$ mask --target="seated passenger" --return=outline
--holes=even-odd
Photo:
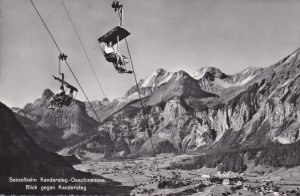
[[[61,106],[58,102],[57,103],[58,99],[62,99],[60,98],[65,95],[65,91],[63,85],[59,88],[61,89],[56,93],[55,94],[50,100],[49,103],[50,101],[50,106],[48,108],[52,110],[56,109],[57,106]]]
[[[107,44],[103,42],[101,43],[100,44],[101,49],[102,47],[103,53],[105,57],[108,62],[112,62],[116,70],[121,73],[128,73],[130,72],[126,70],[126,64],[129,62],[126,56],[122,55],[119,53],[114,51],[113,47],[107,45]]]
[[[60,96],[65,95],[65,91],[63,85],[59,88],[61,89],[54,95],[56,96]]]

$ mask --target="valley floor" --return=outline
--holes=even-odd
[[[183,155],[175,156],[171,154],[160,154],[157,158],[159,169],[158,173],[154,157],[145,157],[132,160],[125,160],[126,169],[121,161],[86,161],[81,164],[73,166],[75,169],[89,172],[120,182],[125,185],[130,186],[134,186],[136,181],[137,187],[131,191],[132,195],[207,195],[275,195],[296,195],[300,194],[300,166],[288,169],[284,168],[277,169],[270,167],[255,166],[251,163],[246,172],[241,174],[229,172],[225,173],[220,173],[215,169],[207,168],[203,168],[195,170],[171,170],[165,169],[173,162],[177,160],[186,161],[193,158],[193,155]],[[176,175],[176,181],[175,186],[168,184],[163,189],[158,187],[158,180],[168,181],[172,181]],[[233,179],[237,177],[244,178],[244,182],[233,181],[229,182],[223,181],[225,179]],[[212,175],[220,179],[219,183],[210,181]],[[133,181],[128,172],[130,171],[135,181]],[[159,177],[159,171],[162,177]]]

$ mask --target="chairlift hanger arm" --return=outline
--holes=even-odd
[[[53,76],[55,80],[57,80],[62,83],[68,88],[73,90],[74,91],[78,92],[78,89],[75,87],[71,85],[65,81],[64,81],[61,79],[55,76]]]

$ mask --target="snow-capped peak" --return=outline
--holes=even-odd
[[[210,76],[211,75],[215,77],[220,78],[224,75],[225,75],[225,74],[221,72],[218,68],[212,67],[203,67],[199,69],[198,69],[194,75],[194,77],[193,78],[197,80],[198,80],[204,77],[204,75],[205,77],[208,72]]]
[[[204,76],[208,69],[208,67],[204,67],[200,69],[196,71],[196,72],[193,77],[194,79],[198,80],[204,77]]]
[[[155,87],[167,82],[172,78],[173,73],[168,72],[161,68],[159,68],[159,69],[147,78],[145,80],[142,84],[141,87],[145,88],[146,87]]]

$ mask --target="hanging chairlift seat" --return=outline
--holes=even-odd
[[[73,99],[73,95],[68,95],[64,94],[58,95],[60,94],[55,94],[52,98],[50,102],[50,105],[55,106],[55,108],[61,108],[65,105],[66,106],[70,106],[71,102],[72,104]]]
[[[66,95],[65,92],[62,94],[55,94],[52,98],[50,102],[50,105],[55,106],[55,108],[62,108],[62,106],[70,106],[74,97],[73,98],[73,94]],[[53,76],[55,80],[57,80],[63,84],[67,88],[71,90],[69,91],[75,92],[73,91],[78,92],[78,89],[75,87],[71,85],[65,81],[55,76]]]
[[[70,106],[71,102],[72,102],[73,98],[72,96],[64,95],[63,96],[62,95],[58,101],[58,103],[62,104],[60,105]]]
[[[103,42],[107,44],[108,46],[111,42],[112,46],[116,44],[131,34],[124,28],[120,26],[117,26],[111,30],[104,35],[98,39],[99,43],[101,43]]]
[[[52,104],[59,108],[60,108],[64,105],[66,106],[70,106],[71,103],[73,99],[73,97],[68,95],[63,94],[65,95],[54,95],[53,99],[51,100]]]

